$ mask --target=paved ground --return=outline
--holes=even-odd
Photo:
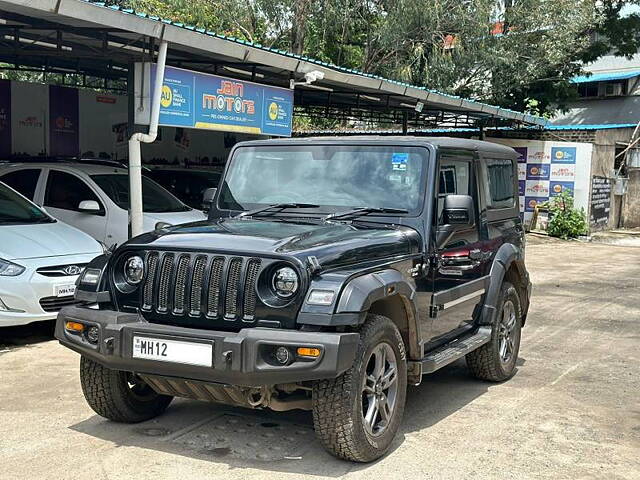
[[[178,399],[160,419],[132,426],[110,423],[95,415],[84,402],[78,380],[78,356],[50,341],[18,345],[3,331],[0,349],[0,478],[5,479],[198,479],[202,478],[253,479],[347,478],[352,479],[395,478],[463,479],[467,478],[640,479],[640,249],[636,248],[531,239],[526,259],[535,283],[535,296],[523,340],[518,372],[512,380],[498,386],[470,379],[462,361],[426,379],[421,386],[410,390],[404,424],[390,455],[372,465],[356,465],[336,460],[324,452],[314,438],[309,413],[268,414],[243,411]]]

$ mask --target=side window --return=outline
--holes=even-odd
[[[0,180],[23,195],[24,196],[33,201],[38,180],[41,170],[39,169],[26,169],[11,172],[1,177]]]
[[[487,206],[488,209],[493,209],[510,208],[514,206],[516,193],[515,188],[515,168],[514,161],[509,159],[489,159],[484,162],[483,169],[485,173],[485,185],[488,185]]]
[[[71,174],[54,170],[50,170],[48,175],[44,205],[45,207],[49,207],[75,211],[79,211],[78,207],[80,203],[85,200],[95,200],[100,206],[101,210],[105,210],[101,202],[95,194],[84,181]]]

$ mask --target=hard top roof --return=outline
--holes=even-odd
[[[432,145],[439,149],[460,149],[493,153],[498,153],[503,155],[516,156],[517,154],[511,147],[486,141],[459,138],[443,137],[392,136],[365,135],[361,136],[337,137],[303,137],[285,138],[239,142],[238,146],[300,145],[319,144],[339,144],[343,145],[354,144],[384,144],[393,145],[404,144],[411,146]]]

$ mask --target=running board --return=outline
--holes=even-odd
[[[470,335],[456,339],[429,353],[422,359],[421,366],[421,374],[432,373],[449,364],[457,360],[474,350],[487,343],[491,340],[491,327],[480,327],[478,331]]]

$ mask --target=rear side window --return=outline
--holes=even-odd
[[[507,159],[488,159],[484,162],[485,180],[488,185],[488,196],[487,207],[491,209],[510,208],[514,206],[515,202],[515,165],[513,160]]]
[[[51,170],[48,175],[46,192],[44,205],[47,207],[57,208],[66,210],[77,211],[80,203],[85,200],[93,200],[100,204],[101,210],[105,210],[99,199],[86,183],[79,178],[71,174],[59,171]]]
[[[11,172],[1,177],[0,180],[29,199],[33,201],[37,184],[41,169],[26,169]]]

